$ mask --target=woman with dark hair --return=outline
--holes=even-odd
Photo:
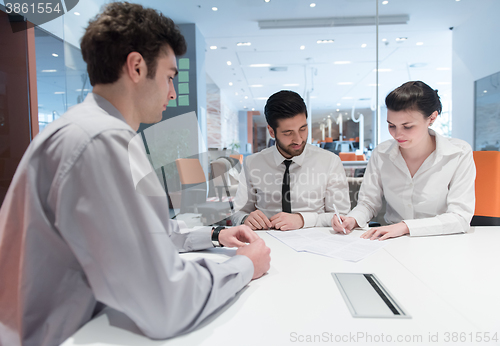
[[[372,228],[361,236],[362,238],[383,240],[404,235],[419,236],[459,233],[467,232],[474,212],[475,202],[474,182],[475,178],[475,166],[470,145],[462,140],[444,137],[429,129],[443,109],[437,92],[421,81],[410,81],[393,90],[386,98],[387,118],[390,133],[394,139],[383,142],[376,147],[370,159],[359,194],[358,205],[345,216],[341,216],[342,224],[335,218],[331,219],[334,231],[343,232],[343,228],[348,232],[357,227],[364,227],[379,211],[382,206],[382,196],[387,202],[385,218],[387,226]]]

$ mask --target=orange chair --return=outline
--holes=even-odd
[[[475,193],[476,199],[475,212],[471,224],[473,226],[500,226],[500,152],[496,151],[474,151],[473,155],[476,167]]]
[[[341,152],[338,154],[341,161],[356,161],[356,154],[353,152]]]
[[[333,142],[333,138],[331,137],[326,137],[325,140],[325,142]]]
[[[239,160],[240,164],[243,164],[243,155],[241,154],[233,154],[235,155],[230,155],[230,157],[235,159]]]
[[[360,154],[362,155],[356,155],[356,161],[366,161],[366,158],[364,154]]]

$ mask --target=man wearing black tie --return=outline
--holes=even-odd
[[[272,95],[268,100],[264,110],[270,135],[276,140],[276,145],[246,158],[240,178],[234,205],[236,212],[232,217],[233,225],[245,224],[255,230],[270,229],[290,230],[317,226],[329,227],[334,213],[334,203],[342,215],[350,210],[348,185],[344,169],[338,156],[328,151],[306,143],[308,135],[307,112],[306,106],[301,96],[292,91],[281,91]]]

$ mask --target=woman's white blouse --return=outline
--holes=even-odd
[[[382,205],[382,195],[387,201],[385,220],[388,224],[394,224],[402,221],[406,223],[412,236],[420,236],[459,233],[467,232],[474,212],[475,204],[475,192],[474,185],[476,172],[471,148],[469,144],[462,140],[444,137],[429,129],[430,134],[436,138],[436,149],[424,162],[412,178],[395,140],[386,141],[377,146],[369,161],[359,193],[358,205],[346,216],[354,217],[360,227],[364,227],[378,212]]]

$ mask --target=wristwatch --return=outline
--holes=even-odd
[[[211,229],[213,230],[211,239],[214,247],[223,247],[223,246],[219,241],[219,234],[221,231],[222,230],[226,228],[222,226],[218,226],[218,227]]]

